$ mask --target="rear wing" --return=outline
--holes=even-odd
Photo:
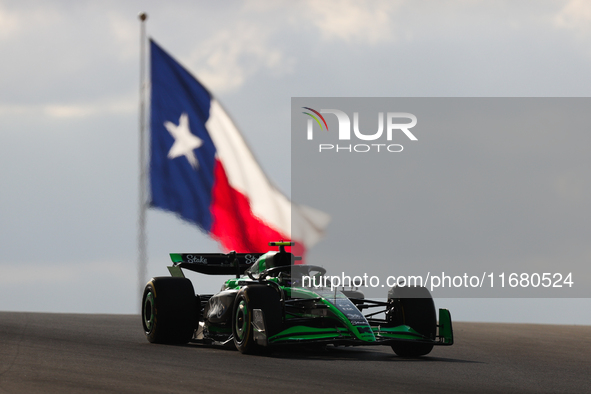
[[[211,275],[236,275],[237,278],[244,273],[246,269],[253,265],[263,253],[241,253],[231,252],[227,254],[219,253],[171,253],[170,255],[173,265],[169,270],[173,276],[183,276],[179,268],[187,269],[196,272]]]

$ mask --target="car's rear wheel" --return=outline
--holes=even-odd
[[[274,288],[262,285],[256,285],[243,288],[237,293],[234,305],[232,319],[232,330],[234,342],[237,349],[242,353],[255,353],[261,349],[261,346],[257,345],[253,337],[253,309],[260,309],[263,313],[267,338],[271,337],[280,331],[282,323],[282,310],[280,296]]]
[[[393,304],[394,308],[388,316],[391,326],[406,325],[425,337],[431,340],[435,340],[437,326],[435,306],[432,298],[428,290],[423,287],[393,287],[388,294],[388,300]],[[420,343],[410,342],[397,342],[391,346],[396,354],[402,357],[418,357],[430,353],[433,348],[433,343]]]
[[[145,334],[149,342],[156,343],[182,344],[187,342],[192,338],[198,317],[197,301],[192,284],[189,279],[176,277],[157,277],[151,279],[145,287],[142,299],[142,322]]]

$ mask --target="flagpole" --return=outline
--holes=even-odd
[[[144,287],[147,280],[147,254],[146,219],[147,203],[146,199],[147,189],[146,185],[147,181],[146,172],[146,159],[145,130],[146,126],[145,103],[145,89],[146,85],[145,76],[145,46],[146,42],[145,23],[147,19],[147,14],[143,12],[138,15],[140,22],[140,90],[139,127],[139,206],[138,229],[138,291],[139,303],[141,306],[141,299]]]

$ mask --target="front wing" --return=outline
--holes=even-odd
[[[394,327],[369,326],[365,328],[373,333],[376,341],[368,341],[359,339],[348,329],[343,327],[320,328],[303,325],[292,326],[268,338],[264,325],[264,318],[261,310],[256,310],[254,314],[259,316],[253,323],[254,329],[254,339],[262,345],[315,344],[330,344],[360,346],[391,345],[398,342],[406,342],[429,343],[439,346],[450,346],[454,343],[452,324],[450,312],[446,309],[439,309],[439,316],[438,333],[435,339],[427,338],[406,325]]]

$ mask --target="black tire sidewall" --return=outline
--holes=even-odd
[[[237,294],[234,304],[232,318],[232,331],[236,348],[243,353],[253,353],[259,351],[261,347],[256,344],[253,339],[253,335],[252,318],[254,309],[261,309],[264,317],[267,338],[278,333],[281,329],[283,320],[280,295],[274,288],[264,285],[255,285],[242,288]],[[246,328],[242,340],[237,337],[237,323],[236,321],[238,309],[244,300],[247,308],[248,320]]]
[[[198,323],[197,302],[192,284],[189,279],[174,277],[155,277],[146,286],[142,300],[142,322],[145,334],[149,342],[157,343],[181,344],[186,343],[192,338],[194,330]],[[152,292],[154,298],[153,307],[154,320],[151,329],[146,326],[145,321],[146,306],[145,304],[147,295]]]
[[[427,289],[423,287],[393,287],[389,293],[389,301],[393,301],[397,311],[396,320],[395,325],[402,324],[407,325],[420,334],[432,340],[436,337],[437,324],[435,306],[431,295]],[[399,342],[391,346],[397,355],[405,357],[416,357],[428,354],[433,349],[433,344],[429,343],[408,342]]]

